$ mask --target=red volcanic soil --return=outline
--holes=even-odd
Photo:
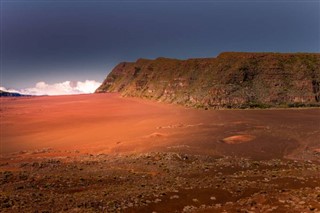
[[[49,148],[64,150],[79,150],[80,152],[99,153],[139,152],[160,151],[180,151],[216,155],[225,155],[249,157],[259,159],[281,158],[287,156],[299,158],[301,150],[318,150],[320,146],[319,140],[320,136],[320,109],[312,109],[224,110],[204,110],[185,108],[181,106],[170,105],[132,98],[121,98],[118,93],[108,94],[78,95],[45,97],[1,98],[1,154],[30,150]]]
[[[189,212],[320,212],[320,130],[319,109],[218,110],[201,110],[131,98],[122,98],[116,93],[84,95],[43,97],[2,98],[0,107],[1,119],[0,194],[0,212],[144,212],[148,213]]]

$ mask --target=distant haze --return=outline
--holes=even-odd
[[[183,59],[201,57],[214,57],[224,51],[267,52],[319,52],[320,42],[320,1],[273,1],[252,0],[240,1],[166,1],[162,0],[152,1],[84,1],[22,0],[1,0],[1,79],[0,86],[17,90],[39,93],[39,88],[54,94],[66,92],[82,93],[90,90],[74,90],[74,85],[65,82],[96,82],[101,82],[116,64],[122,61],[134,61],[139,58],[155,58],[160,56]],[[42,84],[37,82],[46,82]]]
[[[83,82],[79,81],[75,82],[76,81],[67,81],[59,83],[49,84],[45,82],[40,82],[36,83],[33,87],[22,89],[18,89],[20,90],[10,88],[0,87],[0,90],[10,92],[16,92],[21,94],[32,95],[62,95],[81,94],[85,94],[92,93],[102,84],[99,82],[97,82],[93,80],[87,80]]]

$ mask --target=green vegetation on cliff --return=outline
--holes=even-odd
[[[124,96],[138,97],[156,100],[164,102],[173,103],[196,107],[225,108],[256,108],[277,107],[316,106],[320,105],[320,54],[312,53],[294,53],[290,54],[274,53],[249,53],[228,52],[220,54],[217,58],[211,58],[180,60],[165,58],[158,58],[154,60],[140,59],[135,62],[124,62],[117,65],[107,77],[100,87],[96,91],[97,93],[106,92],[119,92]]]

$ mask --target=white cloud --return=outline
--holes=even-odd
[[[10,92],[17,92],[22,94],[35,95],[64,95],[79,94],[83,94],[92,93],[102,84],[99,82],[97,82],[93,80],[87,80],[83,82],[79,81],[67,81],[59,83],[49,84],[48,84],[44,82],[40,82],[36,83],[35,87],[18,90],[11,89],[7,89],[3,87],[0,87],[0,90],[2,90]]]
[[[14,93],[19,93],[19,91],[14,89],[6,89],[5,87],[1,87],[0,85],[0,90]]]

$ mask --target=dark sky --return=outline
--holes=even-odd
[[[254,0],[238,1],[167,1],[163,0],[153,1],[79,1],[75,0],[62,1],[58,0],[54,1],[1,0],[1,44],[2,60],[1,69],[2,77],[0,86],[19,89],[31,86],[40,81],[52,83],[70,80],[81,81],[89,79],[101,82],[114,65],[122,61],[134,61],[139,58],[155,58],[160,56],[178,58],[182,59],[196,57],[214,57],[221,52],[226,51],[273,52],[320,52],[320,1],[296,0],[292,1],[286,0],[252,1]]]

